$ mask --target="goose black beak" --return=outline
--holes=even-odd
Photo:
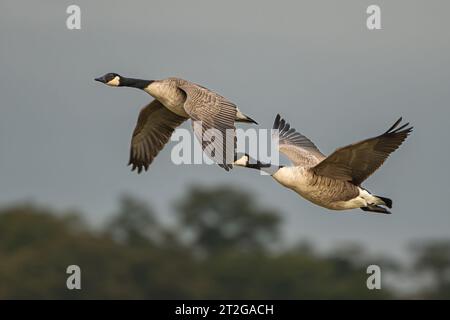
[[[94,80],[102,83],[106,83],[105,79],[103,78],[105,77],[97,77],[99,78],[95,78]]]

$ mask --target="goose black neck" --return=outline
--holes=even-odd
[[[155,81],[153,80],[144,80],[140,79],[128,78],[121,77],[119,86],[133,87],[136,88],[140,89],[144,89],[153,82]]]
[[[245,167],[258,170],[261,171],[263,171],[271,175],[275,174],[278,170],[284,167],[285,166],[277,165],[273,165],[269,163],[263,163],[258,160],[257,159],[256,163],[247,163],[245,166]]]

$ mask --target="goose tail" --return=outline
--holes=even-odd
[[[366,204],[365,206],[360,208],[364,211],[380,213],[391,214],[389,210],[384,207],[390,208],[391,210],[393,201],[389,198],[375,195],[371,194],[368,190],[361,188],[360,191],[360,196],[365,200]]]
[[[378,205],[369,204],[365,207],[361,207],[361,210],[365,211],[378,213],[391,214],[391,212],[385,208]]]
[[[237,110],[236,118],[235,120],[236,122],[249,123],[258,124],[255,120],[248,116],[242,113],[241,111]]]
[[[391,199],[389,198],[378,196],[374,196],[379,199],[383,202],[385,203],[383,204],[389,208],[392,208],[392,203],[393,203]]]

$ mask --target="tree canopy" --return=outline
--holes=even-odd
[[[84,222],[82,214],[75,212],[61,212],[31,204],[21,204],[0,209],[0,299],[90,299],[94,298],[115,299],[307,299],[357,298],[361,299],[403,297],[389,287],[378,290],[368,290],[366,286],[366,268],[371,259],[361,255],[362,249],[352,246],[327,254],[318,254],[312,245],[303,243],[287,248],[279,245],[282,214],[275,209],[262,207],[251,194],[223,186],[215,188],[193,187],[178,199],[174,207],[176,220],[174,224],[163,224],[148,203],[130,196],[121,197],[116,211],[102,228],[93,228]],[[429,272],[435,279],[432,285],[412,296],[422,298],[432,297],[449,298],[450,241],[416,247],[416,273]],[[66,286],[66,267],[78,264],[82,273],[82,290],[68,290]]]

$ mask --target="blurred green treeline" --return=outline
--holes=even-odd
[[[58,212],[31,204],[16,205],[0,209],[0,299],[176,299],[329,299],[450,298],[450,241],[432,241],[413,246],[415,260],[411,268],[403,268],[399,262],[384,258],[364,256],[363,248],[352,246],[320,255],[311,245],[303,242],[290,248],[281,245],[280,232],[281,214],[275,210],[264,208],[250,194],[227,187],[207,188],[193,187],[175,203],[175,223],[169,225],[161,223],[147,202],[127,196],[122,197],[119,208],[102,228],[94,228],[83,222],[83,215],[73,212]],[[396,275],[408,277],[429,277],[427,284],[410,293],[399,292],[388,285],[383,277],[382,290],[368,290],[366,269],[369,264],[376,264]],[[79,265],[82,273],[82,290],[68,290],[66,286],[66,267],[73,264]]]

